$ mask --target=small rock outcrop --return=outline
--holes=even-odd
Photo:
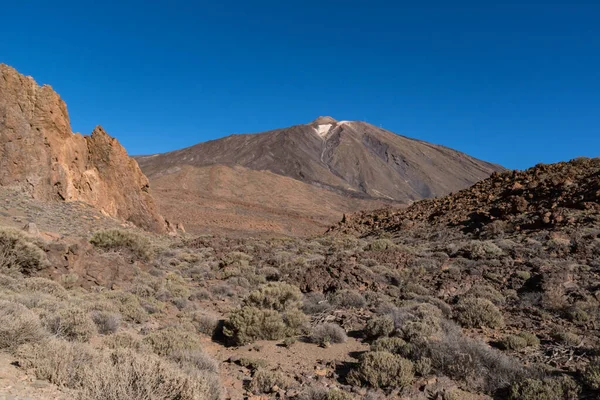
[[[134,159],[130,158],[118,141],[107,134],[101,126],[96,127],[90,136],[72,133],[66,104],[49,85],[40,86],[31,78],[20,74],[13,68],[0,63],[0,186],[18,186],[37,199],[47,201],[80,201],[92,205],[108,215],[129,221],[142,228],[158,232],[165,232],[165,222],[158,212],[153,199],[148,192],[149,182]]]

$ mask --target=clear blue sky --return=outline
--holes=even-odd
[[[446,145],[511,168],[525,168],[537,163],[600,155],[600,1],[545,1],[365,1],[157,1],[22,1],[2,3],[0,31],[0,61],[53,86],[68,104],[73,130],[88,134],[99,123],[126,146],[130,154],[148,154],[176,149],[234,133],[257,132],[311,121],[319,115],[330,115],[340,120],[364,120],[400,134]]]

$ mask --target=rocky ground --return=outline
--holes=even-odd
[[[30,382],[16,387],[16,381],[44,381],[90,400],[108,391],[138,399],[279,398],[316,399],[595,399],[600,395],[599,335],[600,331],[600,160],[579,159],[568,163],[541,165],[527,171],[499,173],[471,188],[448,197],[416,203],[405,210],[388,210],[352,215],[325,235],[306,238],[262,238],[188,235],[175,237],[153,235],[89,215],[73,203],[57,212],[33,208],[34,204],[8,191],[2,221],[16,228],[33,221],[43,233],[22,236],[4,228],[0,236],[0,322],[17,312],[28,317],[27,323],[0,329],[0,343],[13,387],[28,390]],[[130,380],[139,367],[147,371],[152,365],[172,392],[145,397],[141,388]],[[26,326],[30,336],[13,336]],[[53,354],[70,355],[59,364]],[[3,337],[21,337],[19,346]],[[69,221],[82,221],[68,230]]]

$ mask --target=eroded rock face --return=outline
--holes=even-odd
[[[72,132],[66,104],[50,86],[45,85],[41,87],[30,77],[23,76],[10,67],[0,63],[0,186],[19,186],[37,199],[51,201],[80,201],[93,205],[108,215],[129,221],[143,228],[164,233],[165,224],[148,192],[148,181],[135,160],[129,157],[117,140],[109,136],[100,126],[96,127],[90,136],[83,136]]]

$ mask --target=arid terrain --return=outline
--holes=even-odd
[[[3,66],[0,86],[0,165],[7,166],[0,176],[0,399],[150,400],[291,399],[304,400],[487,400],[565,400],[600,399],[600,159],[583,158],[511,172],[443,148],[414,141],[414,155],[427,148],[457,163],[435,171],[447,175],[414,178],[424,186],[377,186],[378,178],[364,178],[374,186],[354,185],[355,170],[349,170],[347,179],[317,178],[317,161],[301,166],[305,179],[289,176],[294,169],[274,171],[257,152],[243,162],[204,161],[177,165],[174,154],[164,156],[174,163],[163,171],[167,161],[154,165],[140,158],[150,183],[117,141],[98,128],[90,138],[71,133],[63,103],[49,90]],[[352,138],[373,144],[373,134],[361,123],[343,123],[326,118],[309,125],[264,134],[260,148],[268,152],[269,138],[314,132]],[[370,160],[376,147],[351,151],[361,160]],[[332,161],[341,156],[333,149],[326,164],[340,173],[345,168]],[[437,195],[399,208],[399,201]],[[365,209],[334,220],[331,213]],[[189,225],[184,216],[203,223],[185,231]],[[35,168],[18,167],[40,159]],[[249,140],[250,135],[222,140]],[[425,157],[422,165],[440,161]],[[389,146],[387,155],[399,154]]]

